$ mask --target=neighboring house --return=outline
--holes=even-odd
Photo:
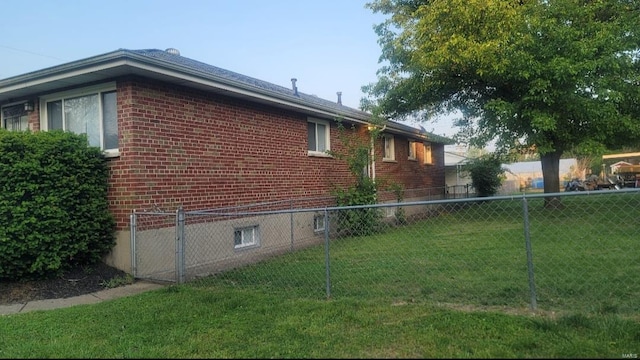
[[[445,151],[445,180],[447,187],[448,197],[453,198],[462,198],[472,196],[474,195],[474,190],[472,186],[472,180],[468,172],[464,170],[464,166],[470,159],[467,157],[454,152]]]
[[[445,151],[445,181],[448,186],[463,186],[471,184],[471,179],[468,173],[463,170],[464,166],[469,160],[469,158],[458,154],[453,152]]]
[[[6,129],[42,131],[60,129],[87,134],[90,145],[99,146],[109,160],[110,170],[109,204],[117,222],[117,245],[106,262],[128,272],[131,266],[129,219],[133,210],[160,208],[170,212],[181,206],[188,211],[298,198],[329,195],[333,186],[347,186],[354,181],[345,162],[327,155],[326,150],[339,150],[341,146],[337,132],[337,118],[355,126],[358,134],[367,139],[370,114],[342,105],[339,92],[335,102],[299,92],[294,78],[290,89],[229,71],[181,56],[176,49],[120,50],[0,80],[1,125]],[[453,141],[390,120],[384,128],[382,137],[373,142],[374,160],[366,170],[369,176],[401,184],[406,189],[445,188],[444,145]]]

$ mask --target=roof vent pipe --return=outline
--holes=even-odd
[[[342,92],[337,92],[337,97],[338,95],[337,102],[338,104],[342,105],[342,101],[341,98]]]
[[[180,54],[179,50],[178,50],[174,48],[167,48],[165,51],[170,54],[175,55],[180,55]]]
[[[293,92],[294,90],[294,95],[297,96],[299,95],[298,92],[296,84],[297,79],[295,78],[291,78],[292,86]]]

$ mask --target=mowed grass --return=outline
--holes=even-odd
[[[92,305],[0,317],[0,358],[414,358],[609,358],[632,357],[640,353],[639,280],[640,269],[639,232],[635,223],[640,211],[638,194],[563,197],[564,210],[544,210],[541,199],[529,199],[529,224],[533,270],[527,264],[521,201],[488,201],[442,212],[439,216],[423,219],[375,235],[331,240],[327,258],[324,245],[302,250],[244,268],[147,293]],[[538,310],[531,312],[530,269],[533,275]]]

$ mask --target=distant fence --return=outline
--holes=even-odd
[[[640,189],[625,189],[547,194],[529,194],[483,198],[447,198],[443,193],[441,199],[349,207],[330,207],[331,198],[308,199],[307,203],[324,204],[316,207],[273,210],[258,210],[275,204],[254,204],[249,210],[237,208],[202,211],[136,212],[131,216],[134,277],[179,283],[204,278],[235,286],[267,286],[301,296],[328,297],[370,296],[391,297],[399,301],[411,299],[441,304],[552,311],[610,312],[633,316],[640,314],[640,229]]]

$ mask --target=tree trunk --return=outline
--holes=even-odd
[[[585,179],[588,173],[590,173],[591,165],[594,160],[592,156],[576,156],[577,164],[576,168],[572,173],[572,178]],[[589,169],[589,172],[586,170]]]
[[[556,151],[540,155],[543,177],[544,189],[544,193],[556,193],[560,191],[559,166],[559,162],[562,152]],[[544,206],[546,208],[561,208],[562,206],[559,197],[549,196],[551,197],[545,197]]]

